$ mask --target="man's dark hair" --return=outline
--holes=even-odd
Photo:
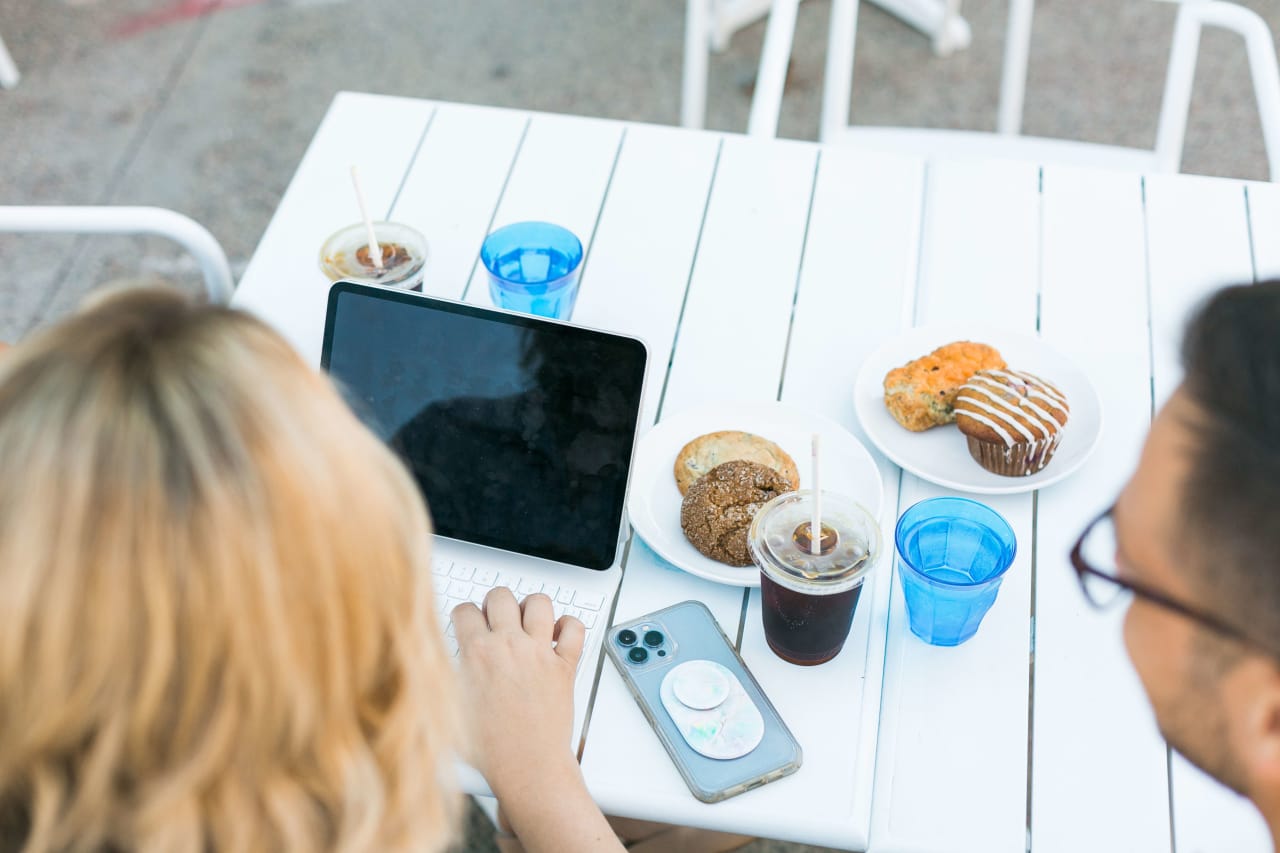
[[[1181,537],[1188,546],[1187,562],[1208,606],[1280,655],[1280,280],[1223,289],[1203,304],[1190,321],[1183,343],[1184,389],[1197,409],[1191,423],[1195,444],[1181,505],[1187,525]]]

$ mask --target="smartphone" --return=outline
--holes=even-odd
[[[709,803],[718,802],[795,772],[803,763],[800,746],[704,604],[688,600],[613,628],[606,639],[607,653],[696,799]]]

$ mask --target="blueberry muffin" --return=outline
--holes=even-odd
[[[978,371],[1005,368],[1006,363],[997,350],[986,344],[962,341],[948,344],[889,372],[884,379],[885,406],[896,421],[906,429],[917,432],[955,422],[954,403],[961,386]]]

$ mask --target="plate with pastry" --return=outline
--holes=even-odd
[[[1044,488],[1071,475],[1089,458],[1102,434],[1101,400],[1088,376],[1071,361],[1038,338],[994,328],[948,325],[915,328],[888,342],[863,363],[854,390],[856,413],[867,436],[883,453],[905,470],[939,485],[961,491],[985,494],[1014,494]]]
[[[628,515],[633,528],[651,549],[670,564],[702,578],[736,586],[759,587],[759,573],[747,551],[747,531],[757,509],[775,496],[810,487],[812,435],[820,435],[822,490],[849,495],[879,519],[883,499],[880,472],[872,455],[853,435],[833,420],[776,402],[715,404],[665,417],[638,441],[628,502]]]

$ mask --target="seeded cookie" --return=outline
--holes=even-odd
[[[767,501],[792,490],[790,482],[779,472],[762,464],[741,460],[733,460],[717,466],[690,486],[681,506],[681,527],[687,539],[705,556],[731,566],[750,566],[752,562],[747,546],[747,533],[754,515]]]
[[[948,344],[889,372],[884,379],[885,405],[896,421],[908,430],[919,432],[955,421],[954,402],[961,387],[976,373],[983,370],[1003,369],[1007,366],[999,352],[986,344],[963,341]]]
[[[693,483],[714,468],[728,461],[739,460],[754,462],[771,468],[783,475],[791,485],[790,490],[798,489],[800,484],[799,472],[793,459],[780,447],[773,442],[748,432],[730,430],[705,434],[687,443],[676,457],[674,468],[675,479],[682,495],[686,494]]]

